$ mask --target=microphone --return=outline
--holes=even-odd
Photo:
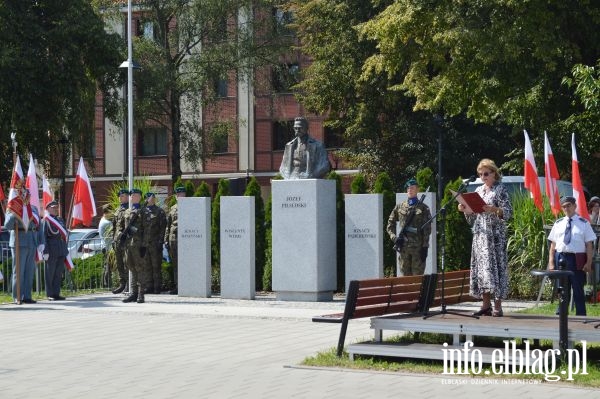
[[[477,177],[475,175],[471,175],[469,178],[462,183],[458,191],[459,192],[461,192],[467,189],[468,184],[475,181]]]

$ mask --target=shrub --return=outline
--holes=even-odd
[[[392,250],[394,244],[388,235],[386,229],[387,225],[387,221],[396,203],[396,199],[392,180],[386,172],[382,172],[377,176],[372,193],[379,193],[383,194],[383,220],[384,222],[383,231],[384,264],[384,274],[387,276],[393,276],[396,272],[396,252]]]
[[[446,209],[446,216],[445,233],[446,237],[445,248],[445,261],[444,265],[446,271],[465,269],[470,268],[471,247],[472,235],[470,227],[466,221],[464,214],[458,211],[456,201],[449,203],[452,198],[451,190],[457,191],[462,183],[462,178],[459,178],[448,183],[444,191],[444,197],[441,204],[447,204]],[[441,241],[441,219],[438,219],[438,253],[438,263],[441,267],[441,250],[443,243]]]
[[[508,223],[508,242],[507,249],[508,253],[510,297],[527,298],[533,298],[538,294],[540,280],[536,277],[531,276],[531,269],[546,269],[548,261],[548,243],[544,226],[546,220],[550,224],[554,218],[547,205],[543,214],[539,212],[527,194],[517,194],[512,196],[513,216]]]
[[[366,180],[364,174],[360,173],[355,176],[356,177],[352,180],[351,187],[351,193],[354,194],[363,194],[367,193],[367,189],[368,189]]]
[[[265,213],[264,204],[262,199],[260,186],[255,177],[252,177],[249,182],[244,193],[245,196],[255,196],[255,278],[256,290],[261,290],[263,286],[263,272],[265,264]]]
[[[336,252],[337,290],[343,293],[345,286],[345,215],[344,196],[341,184],[342,180],[341,176],[334,171],[332,171],[327,175],[327,179],[335,180],[336,184]]]

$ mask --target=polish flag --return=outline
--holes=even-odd
[[[37,208],[39,214],[40,210],[39,191],[37,177],[35,169],[35,165],[34,160],[32,154],[30,154],[28,171],[25,183],[25,187],[29,190],[30,194],[30,205]]]
[[[85,226],[90,226],[92,223],[92,219],[96,214],[96,210],[94,198],[89,179],[84,164],[83,158],[81,156],[73,190],[74,196],[74,203],[72,213],[72,219],[71,228],[81,223]]]
[[[533,154],[531,143],[527,132],[524,129],[525,145],[524,177],[524,184],[526,189],[528,189],[536,207],[541,213],[543,210],[543,204],[541,190],[539,182],[535,160]]]
[[[575,141],[575,135],[573,132],[571,145],[572,147],[572,177],[573,195],[576,200],[577,208],[577,212],[581,217],[586,218],[589,222],[590,218],[588,211],[586,200],[584,193],[579,171],[578,157],[577,156]]]
[[[557,183],[559,176],[557,168],[546,132],[544,132],[545,140],[545,186],[546,194],[549,199],[551,210],[555,217],[560,213],[561,209]]]
[[[12,175],[8,200],[7,211],[13,213],[21,222],[27,231],[29,224],[29,212],[24,211],[24,186],[25,182],[19,156],[17,155]]]
[[[72,271],[75,267],[75,266],[71,257],[70,252],[65,258],[64,263],[68,271]]]
[[[42,187],[43,195],[42,193],[43,209],[45,210],[48,203],[54,200],[52,191],[51,191],[49,183],[45,175],[43,177],[42,183]]]

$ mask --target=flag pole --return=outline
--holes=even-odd
[[[15,249],[15,259],[16,287],[16,300],[18,305],[22,304],[21,303],[21,298],[20,275],[20,261],[19,238],[19,226],[17,221],[14,231],[15,241],[14,239]],[[16,151],[17,145],[16,136],[16,132],[12,132],[11,137],[13,149],[13,176],[16,165]],[[17,195],[21,195],[20,191]]]

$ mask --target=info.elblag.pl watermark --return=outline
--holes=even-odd
[[[581,352],[575,349],[567,349],[565,354],[561,353],[560,349],[531,349],[529,341],[525,340],[523,349],[518,348],[515,340],[503,340],[504,347],[494,349],[491,354],[491,358],[485,360],[482,350],[475,348],[472,341],[465,341],[463,347],[453,347],[444,342],[443,347],[443,375],[491,375],[508,377],[518,375],[542,376],[547,381],[558,381],[564,378],[567,381],[572,381],[574,375],[587,375],[587,344],[585,340],[580,341],[582,347]],[[484,370],[484,364],[490,364],[490,367]]]

